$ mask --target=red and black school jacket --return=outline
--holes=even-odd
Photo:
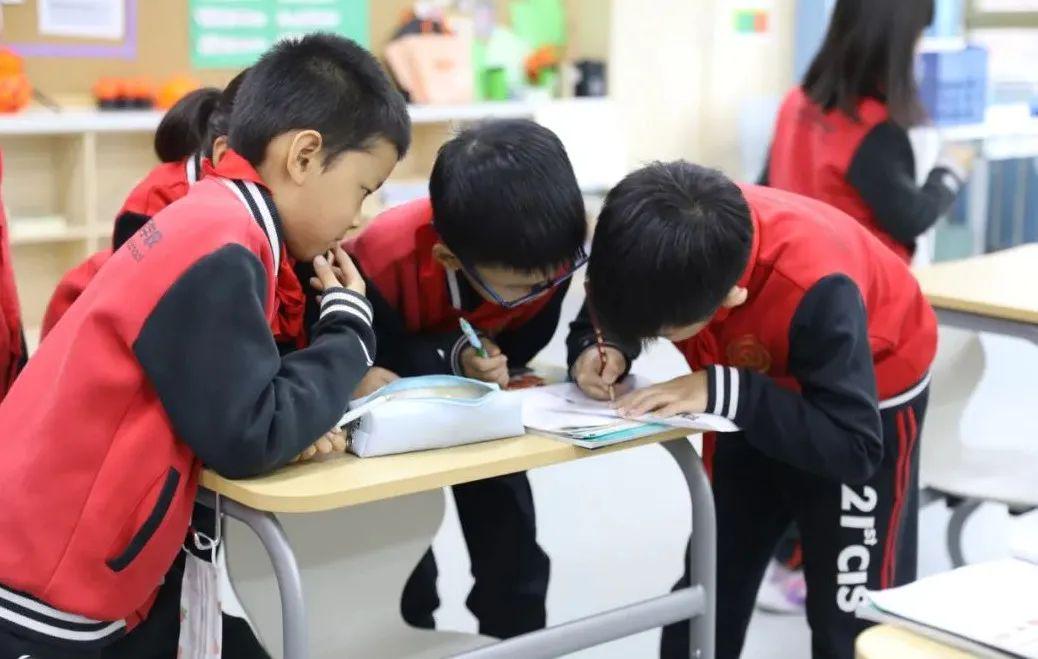
[[[9,232],[5,210],[0,198],[0,401],[4,398],[15,378],[25,364],[27,353],[25,345],[18,297],[9,242]],[[0,181],[2,181],[3,164],[0,153]]]
[[[764,453],[802,469],[848,483],[866,481],[882,460],[883,447],[879,411],[880,402],[926,385],[937,342],[936,319],[909,268],[850,216],[824,203],[782,191],[756,186],[742,187],[752,213],[753,238],[749,262],[737,285],[748,290],[747,302],[733,309],[720,309],[701,333],[676,345],[694,370],[706,369],[709,385],[707,412],[726,416],[743,429],[747,441]],[[595,342],[586,314],[574,324],[575,335],[570,337],[570,363]]]
[[[506,309],[482,298],[463,274],[447,271],[433,258],[432,248],[440,239],[433,225],[433,212],[430,200],[426,198],[404,204],[382,213],[370,223],[360,235],[345,246],[368,281],[368,295],[375,309],[375,328],[379,346],[378,365],[402,375],[460,373],[459,354],[467,344],[459,328],[458,319],[464,317],[481,333],[492,338],[509,358],[510,367],[523,367],[549,342],[556,328],[568,283],[515,309]]]
[[[345,410],[351,393],[370,366],[375,349],[371,306],[364,297],[344,289],[325,291],[311,346],[280,357],[269,325],[275,312],[275,274],[286,255],[277,208],[255,169],[233,151],[184,198],[161,211],[117,251],[39,349],[0,408],[0,434],[5,440],[0,468],[0,624],[15,625],[18,634],[82,646],[103,645],[135,626],[146,614],[186,535],[202,464],[231,479],[258,475],[285,464],[334,424]]]
[[[201,154],[195,154],[179,162],[163,163],[155,167],[133,188],[116,217],[113,231],[112,248],[97,252],[64,275],[53,294],[45,312],[41,329],[41,338],[45,337],[73,303],[79,297],[107,259],[154,215],[170,204],[186,195],[191,186],[202,176]]]
[[[852,118],[840,110],[822,111],[798,86],[788,94],[779,111],[768,163],[760,183],[821,200],[842,210],[860,222],[906,262],[911,260],[917,237],[926,231],[951,207],[964,181],[951,164],[940,164],[931,171],[922,187],[917,186],[914,154],[906,130],[891,120],[885,103],[873,98],[861,99],[857,109],[858,118]]]

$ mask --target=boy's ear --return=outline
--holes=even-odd
[[[220,136],[214,139],[212,150],[212,165],[217,166],[229,147],[228,146],[228,138],[225,136]]]
[[[733,286],[728,293],[722,302],[722,307],[730,309],[741,305],[747,300],[748,294],[748,290],[745,288],[737,286]]]
[[[442,242],[436,242],[432,248],[432,254],[435,260],[446,269],[452,271],[457,271],[461,269],[461,263],[457,256]]]
[[[321,154],[323,143],[323,139],[320,133],[315,130],[310,129],[300,131],[291,138],[288,149],[286,166],[289,177],[297,184],[302,184],[306,177],[321,169]]]

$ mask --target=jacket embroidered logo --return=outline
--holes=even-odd
[[[728,365],[741,368],[745,368],[767,374],[773,361],[771,355],[762,343],[752,334],[745,334],[727,345],[726,354]]]

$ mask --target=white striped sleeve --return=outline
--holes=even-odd
[[[708,398],[706,412],[725,417],[734,422],[738,413],[740,404],[742,379],[739,368],[716,365],[707,367],[708,385]]]
[[[373,321],[373,312],[371,304],[364,296],[344,288],[332,288],[325,291],[322,296],[320,315],[320,319],[324,319],[327,315],[335,313],[344,313],[353,315],[370,327]]]

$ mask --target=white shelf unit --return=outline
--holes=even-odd
[[[0,117],[0,146],[4,160],[3,200],[7,211],[14,264],[24,322],[28,328],[40,325],[46,305],[57,283],[66,271],[108,243],[115,214],[133,185],[155,162],[151,142],[157,120],[148,112],[104,113],[93,111],[71,111],[58,114],[39,110],[32,110],[22,114]]]
[[[151,110],[100,111],[91,109],[70,109],[57,112],[39,108],[34,108],[21,113],[9,115],[0,115],[0,136],[17,135],[67,135],[91,132],[98,133],[150,132],[156,129],[163,115],[161,111]],[[552,101],[503,101],[499,102],[485,102],[457,105],[410,105],[409,110],[413,124],[437,124],[497,118],[531,118],[539,106]]]

